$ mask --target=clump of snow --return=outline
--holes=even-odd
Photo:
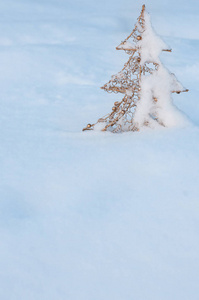
[[[119,50],[130,50],[128,49],[132,50],[136,47],[132,45],[134,44],[130,43],[132,42],[126,41],[125,42],[120,44],[117,48]]]
[[[171,73],[164,67],[159,58],[160,53],[169,47],[165,43],[154,31],[152,27],[149,14],[145,12],[144,18],[145,20],[145,27],[144,32],[141,25],[137,22],[137,29],[142,38],[137,44],[139,54],[141,57],[141,65],[149,68],[152,72],[152,75],[148,72],[142,76],[140,84],[141,88],[141,94],[134,115],[134,123],[140,128],[146,125],[154,128],[158,126],[172,127],[181,126],[186,123],[186,118],[177,108],[173,103],[171,96],[171,92],[179,92],[184,90],[184,88],[180,82],[176,79],[175,75]],[[134,47],[128,40],[118,46],[118,49],[133,49]],[[112,80],[122,80],[124,76],[123,72],[120,72],[116,75],[112,76]],[[130,88],[126,90],[126,96],[132,96],[133,90]]]
[[[167,45],[157,36],[152,27],[149,14],[145,12],[145,29],[142,35],[142,39],[138,42],[140,55],[141,55],[141,64],[142,66],[148,63],[154,63],[158,64],[158,68],[153,70],[152,74],[146,76],[142,76],[141,81],[141,92],[140,99],[137,104],[137,106],[134,117],[134,120],[138,127],[142,127],[145,123],[149,126],[156,121],[160,124],[166,127],[172,127],[181,126],[186,123],[187,119],[185,117],[174,105],[171,97],[171,93],[177,91],[183,91],[184,89],[181,83],[176,79],[175,75],[171,73],[164,67],[159,58],[159,56],[163,49],[167,49]]]
[[[107,124],[108,123],[104,121],[103,123],[103,121],[101,122],[96,123],[96,124],[93,129],[96,131],[102,131]]]
[[[170,79],[171,91],[176,91],[180,92],[184,90],[185,90],[185,89],[182,84],[178,81],[175,75],[176,74],[171,73],[170,75]]]
[[[138,43],[139,48],[141,55],[141,64],[144,65],[144,63],[154,61],[159,62],[159,56],[162,50],[168,48],[168,47],[162,39],[160,39],[154,31],[152,27],[150,19],[150,15],[146,12],[145,13],[145,29],[142,34],[142,38]]]
[[[158,70],[153,72],[154,73],[148,76],[143,76],[141,80],[141,91],[140,100],[138,101],[136,110],[134,118],[135,123],[142,127],[146,121],[150,123],[151,119],[151,115],[158,119],[164,126],[169,127],[183,126],[187,123],[187,119],[177,108],[173,103],[171,96],[171,94],[174,88],[177,88],[177,90],[182,90],[183,88],[181,84],[177,80],[174,75],[169,72],[162,64],[160,64]],[[157,99],[156,101],[153,99]]]

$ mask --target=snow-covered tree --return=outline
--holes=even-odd
[[[111,80],[101,88],[105,91],[124,94],[123,99],[119,102],[115,102],[111,113],[101,118],[94,124],[89,124],[82,130],[89,130],[96,129],[104,131],[108,130],[113,132],[134,131],[139,131],[142,127],[147,126],[155,129],[158,126],[173,127],[183,122],[183,117],[179,110],[173,104],[171,96],[172,93],[179,93],[187,91],[177,80],[174,74],[169,72],[160,61],[159,56],[162,51],[171,51],[161,39],[156,34],[151,26],[150,17],[143,4],[142,10],[134,29],[130,35],[115,49],[119,50],[123,50],[130,56],[123,68],[118,74],[112,76]]]

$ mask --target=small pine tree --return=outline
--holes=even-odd
[[[110,81],[101,88],[108,92],[121,93],[124,95],[120,102],[115,102],[111,113],[101,118],[94,124],[89,124],[82,131],[96,129],[104,131],[118,132],[131,131],[139,131],[142,127],[147,126],[155,129],[158,126],[171,127],[182,121],[183,118],[179,111],[172,102],[171,93],[175,93],[188,92],[177,80],[174,74],[171,73],[164,67],[159,58],[161,51],[166,51],[171,52],[164,43],[155,33],[151,25],[150,18],[143,4],[142,10],[134,29],[130,35],[115,49],[119,50],[123,50],[130,56],[123,68],[118,74],[112,76]]]

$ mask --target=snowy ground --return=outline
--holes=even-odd
[[[140,12],[142,2],[126,0],[116,2],[112,0],[101,1],[43,0],[0,1],[0,103],[1,107],[0,132],[0,299],[5,300],[164,300],[199,300],[199,104],[198,100],[199,84],[199,5],[195,0],[185,1],[164,1],[150,0],[145,2],[155,29],[173,49],[173,53],[164,53],[161,58],[164,63],[191,92],[174,96],[174,102],[190,119],[191,125],[181,129],[168,129],[138,133],[112,134],[80,131],[89,122],[94,122],[101,116],[109,111],[115,98],[99,89],[114,74],[120,70],[127,59],[125,54],[114,49],[130,32]]]

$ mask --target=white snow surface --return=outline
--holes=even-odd
[[[150,129],[134,133],[114,134],[107,132],[80,132],[87,123],[92,123],[110,111],[113,103],[121,99],[119,95],[105,93],[99,87],[121,69],[127,58],[123,51],[115,51],[115,46],[131,32],[141,9],[143,2],[126,0],[122,1],[60,0],[39,1],[21,0],[0,1],[0,66],[0,100],[1,104],[0,137],[0,299],[7,300],[109,300],[188,300],[198,300],[199,288],[199,111],[198,91],[199,87],[199,64],[198,60],[199,44],[199,4],[195,0],[176,2],[169,0],[165,2],[150,0],[145,3],[156,31],[173,49],[173,53],[162,53],[161,59],[165,65],[191,92],[173,96],[173,102],[189,119],[189,125],[179,128]]]

